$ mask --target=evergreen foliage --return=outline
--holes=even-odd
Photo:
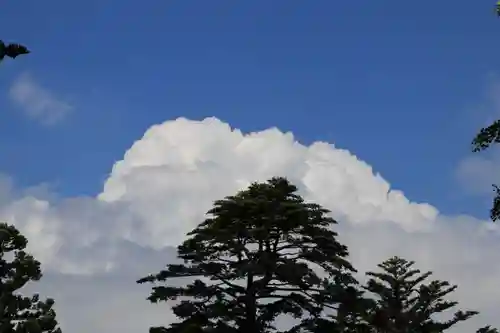
[[[445,281],[434,280],[427,282],[426,280],[431,276],[431,272],[422,273],[417,269],[413,268],[414,262],[397,257],[393,257],[378,265],[382,272],[368,272],[367,275],[371,277],[364,288],[374,296],[375,303],[368,320],[373,331],[380,333],[425,333],[442,332],[449,329],[458,323],[467,320],[478,313],[474,311],[455,311],[453,317],[447,320],[439,321],[436,316],[454,308],[459,302],[444,299],[458,287]]]
[[[27,239],[13,226],[2,223],[0,225],[0,333],[60,333],[56,319],[56,315],[53,307],[54,303],[53,299],[41,300],[38,294],[33,295],[29,297],[21,295],[18,291],[31,281],[38,281],[42,276],[40,267],[40,263],[24,251],[27,244]]]
[[[325,308],[335,308],[353,293],[356,281],[351,274],[355,270],[346,259],[348,254],[347,247],[339,243],[332,228],[336,221],[326,215],[328,211],[317,204],[307,203],[296,193],[297,188],[284,178],[273,178],[266,183],[253,183],[248,189],[215,202],[214,206],[208,213],[210,217],[188,234],[189,238],[178,248],[178,255],[185,263],[167,265],[166,269],[157,274],[140,279],[138,283],[150,282],[156,284],[149,298],[151,302],[174,300],[180,301],[173,308],[174,313],[182,320],[167,327],[152,327],[150,333],[241,332],[255,333],[272,332],[294,332],[311,326],[311,318],[318,318]],[[281,331],[273,325],[276,318],[284,313],[298,319],[299,323],[291,329]],[[167,284],[168,280],[184,277],[195,277],[194,281],[183,287],[175,287]]]

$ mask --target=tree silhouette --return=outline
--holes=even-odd
[[[455,301],[448,301],[443,298],[453,292],[458,287],[445,281],[434,280],[426,283],[432,272],[421,273],[418,269],[413,268],[414,262],[397,257],[393,257],[378,265],[382,272],[368,272],[367,275],[371,277],[364,288],[374,295],[375,305],[370,314],[368,321],[373,331],[380,333],[402,333],[406,332],[421,333],[427,333],[442,332],[449,329],[458,323],[466,320],[479,313],[475,311],[455,311],[451,319],[441,321],[436,319],[436,315],[452,309],[459,303]],[[492,333],[497,331],[489,327],[485,327],[476,331],[482,333]]]
[[[29,297],[23,296],[17,292],[31,281],[38,281],[42,276],[40,268],[40,263],[24,251],[27,244],[27,240],[14,226],[1,223],[0,226],[0,333],[60,333],[61,331],[58,327],[55,312],[53,308],[54,302],[51,298],[41,302],[38,293]]]
[[[265,183],[255,183],[245,190],[215,202],[214,207],[207,213],[211,216],[188,234],[189,238],[178,248],[178,257],[184,260],[183,264],[170,264],[160,273],[140,279],[138,283],[150,282],[156,284],[148,299],[152,302],[175,300],[179,301],[173,308],[173,312],[181,321],[167,327],[151,327],[150,333],[241,332],[257,333],[268,332],[295,332],[311,323],[309,318],[318,318],[325,308],[331,308],[341,303],[356,282],[351,273],[355,270],[345,258],[348,254],[347,248],[336,240],[337,234],[330,229],[337,222],[325,214],[329,211],[316,204],[306,202],[296,193],[297,189],[284,178],[273,178]],[[299,321],[292,329],[279,331],[275,326],[275,318],[283,314],[291,315]],[[181,288],[166,284],[171,279],[189,277],[196,279]]]
[[[492,144],[500,142],[500,120],[497,120],[489,126],[481,129],[472,142],[472,148],[473,152],[479,152],[488,149]],[[494,222],[500,218],[500,189],[497,185],[493,184],[493,190],[495,194],[492,207],[490,211],[490,217]]]
[[[1,39],[0,42],[0,61],[4,59],[5,57],[6,56],[14,59],[15,58],[20,55],[22,55],[30,53],[30,52],[25,46],[18,44],[13,43],[9,44],[5,44]]]

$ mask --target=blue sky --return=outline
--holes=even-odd
[[[35,185],[41,182],[54,182],[62,196],[97,194],[112,165],[150,125],[181,116],[196,119],[215,116],[244,131],[259,130],[273,126],[292,131],[304,144],[321,139],[350,150],[371,165],[412,200],[430,202],[445,212],[467,212],[484,217],[489,201],[461,194],[453,176],[457,163],[468,154],[470,138],[488,116],[486,92],[498,65],[500,24],[493,12],[494,1],[390,1],[276,0],[232,1],[226,0],[196,1],[95,1],[77,2],[24,0],[4,2],[0,16],[0,30],[7,41],[21,42],[33,49],[31,55],[2,63],[0,107],[0,170],[14,177],[21,186]],[[27,72],[40,84],[68,101],[74,108],[58,126],[45,126],[23,117],[6,94],[16,77]]]
[[[495,180],[499,181],[500,150],[471,160],[470,142],[477,130],[500,115],[500,20],[494,13],[495,0],[384,1],[286,0],[231,0],[65,1],[3,0],[0,15],[0,38],[28,45],[32,54],[0,63],[0,220],[12,223],[30,240],[29,250],[42,263],[45,276],[35,289],[42,295],[54,297],[63,331],[133,333],[174,321],[165,307],[147,305],[147,290],[133,287],[133,281],[172,262],[174,247],[202,220],[213,201],[231,193],[253,179],[260,180],[279,169],[292,178],[310,199],[327,207],[338,220],[339,240],[349,247],[351,261],[360,272],[371,270],[383,259],[396,255],[415,261],[422,270],[433,270],[436,277],[459,285],[456,297],[465,307],[482,313],[454,333],[472,332],[487,324],[500,328],[500,299],[498,259],[500,225],[486,222],[491,197],[471,193]],[[388,185],[348,153],[321,144],[305,149],[275,131],[261,131],[273,127],[292,132],[305,146],[322,139],[350,151],[378,171],[395,188],[405,192],[388,191]],[[40,195],[27,196],[17,191],[43,183],[49,183],[62,200]],[[202,122],[177,121],[150,128],[181,116],[198,121],[211,115],[221,119]],[[260,131],[257,135],[243,137],[229,131],[226,123],[245,132]],[[13,191],[6,187],[4,173],[18,183]]]

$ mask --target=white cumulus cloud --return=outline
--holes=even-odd
[[[199,222],[214,200],[230,194],[254,181],[264,181],[276,175],[286,176],[299,186],[304,197],[329,207],[335,216],[348,217],[351,222],[362,224],[390,221],[408,230],[418,230],[428,228],[435,221],[438,211],[428,204],[411,203],[400,191],[391,190],[389,183],[373,171],[371,167],[347,151],[322,142],[317,142],[307,147],[295,141],[292,133],[283,133],[274,128],[246,135],[215,118],[209,118],[196,123],[182,118],[172,122],[167,122],[153,127],[125,153],[124,159],[116,163],[98,198],[104,202],[124,202],[134,213],[143,218],[141,229],[128,230],[125,236],[129,239],[143,245],[147,244],[159,248],[167,244],[174,244]]]
[[[215,118],[193,121],[180,118],[151,127],[114,165],[98,197],[51,199],[16,191],[7,179],[0,179],[0,217],[17,225],[30,238],[30,247],[50,274],[42,284],[44,290],[58,298],[65,329],[77,332],[92,331],[106,331],[126,333],[171,320],[166,307],[161,311],[138,305],[148,293],[146,289],[135,285],[135,280],[153,271],[158,271],[174,259],[173,247],[181,242],[185,234],[202,221],[213,201],[232,194],[254,181],[264,181],[274,176],[286,176],[298,187],[306,199],[322,204],[339,220],[339,240],[350,247],[351,260],[360,271],[373,270],[379,262],[395,254],[417,262],[418,267],[435,271],[436,276],[460,285],[456,295],[463,307],[481,310],[482,315],[457,328],[456,332],[468,332],[483,324],[500,325],[496,312],[500,304],[500,291],[495,287],[500,278],[500,267],[494,261],[500,252],[500,236],[496,227],[469,216],[444,216],[430,204],[413,202],[373,170],[371,166],[348,151],[324,142],[316,142],[308,146],[296,142],[292,134],[273,128],[253,133],[244,133]],[[70,273],[81,276],[69,279]]]
[[[22,110],[27,117],[38,121],[46,125],[53,125],[61,121],[67,114],[73,110],[73,106],[56,95],[46,88],[37,83],[30,74],[25,73],[18,76],[9,89],[9,96],[14,103]]]

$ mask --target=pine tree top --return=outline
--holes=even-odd
[[[188,239],[178,247],[178,255],[185,264],[167,265],[166,269],[155,275],[151,275],[137,282],[163,283],[170,279],[182,277],[195,277],[195,281],[184,287],[155,286],[149,299],[153,302],[177,299],[182,296],[190,298],[173,308],[176,315],[184,321],[173,325],[164,332],[179,332],[192,326],[209,330],[215,329],[227,332],[239,332],[243,329],[249,329],[251,333],[267,332],[273,329],[273,322],[278,314],[287,314],[300,319],[305,313],[316,317],[322,312],[327,301],[333,305],[342,297],[347,286],[356,282],[351,275],[354,269],[346,258],[348,254],[347,247],[339,243],[332,228],[337,222],[327,215],[329,211],[314,203],[307,203],[296,193],[298,189],[285,178],[275,177],[264,183],[253,183],[248,188],[214,203],[214,207],[208,212],[209,217],[188,234]]]

